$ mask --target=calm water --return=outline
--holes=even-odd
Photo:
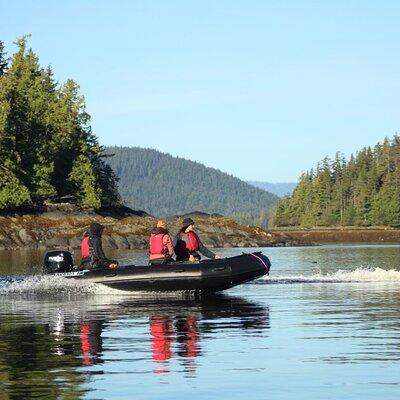
[[[140,298],[94,286],[84,287],[69,281],[67,285],[61,279],[37,277],[42,253],[0,252],[0,388],[0,399],[197,399],[399,399],[400,392],[400,246],[345,245],[307,248],[263,249],[272,261],[271,277],[228,290],[226,294],[205,299],[179,298]],[[144,261],[145,252],[120,254],[125,260]],[[219,250],[220,255],[233,255],[240,250]]]

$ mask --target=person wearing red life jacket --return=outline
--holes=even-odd
[[[174,244],[174,248],[176,256],[176,261],[189,261],[193,262],[198,261],[201,259],[200,253],[206,257],[214,259],[220,257],[204,246],[199,237],[194,231],[194,221],[190,218],[185,218],[182,223],[182,227],[179,232],[175,239]]]
[[[81,245],[81,265],[90,263],[91,259],[90,254],[90,250],[89,243],[90,235],[89,231],[85,231],[82,238]]]
[[[81,268],[118,268],[118,261],[108,259],[105,255],[102,246],[102,233],[105,227],[97,223],[92,223],[90,226],[90,230],[84,234],[81,244],[81,254],[82,258],[81,263]]]
[[[173,257],[174,251],[172,240],[167,229],[165,221],[161,220],[157,222],[157,225],[151,232],[149,243],[149,260],[150,264],[154,265],[165,264],[169,262],[174,261],[172,257]]]

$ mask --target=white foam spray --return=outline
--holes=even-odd
[[[270,276],[265,278],[266,281],[277,284],[282,283],[315,283],[356,282],[360,283],[365,282],[385,282],[400,283],[400,271],[394,269],[386,270],[378,267],[372,268],[359,267],[354,270],[340,270],[324,274],[319,272],[308,275],[273,275],[272,272]]]
[[[5,279],[0,282],[0,295],[15,294],[87,294],[120,294],[125,292],[119,290],[113,289],[103,285],[85,282],[84,280],[78,280],[48,275],[36,275],[23,278],[11,279]]]

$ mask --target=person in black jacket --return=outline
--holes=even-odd
[[[195,262],[201,259],[200,253],[206,257],[211,259],[220,258],[220,257],[207,248],[202,242],[199,237],[194,231],[194,221],[190,218],[185,218],[183,221],[182,226],[174,241],[174,248],[176,256],[176,261],[186,261]]]
[[[93,223],[90,225],[89,236],[89,252],[90,254],[88,258],[82,260],[82,268],[118,268],[118,261],[108,259],[105,255],[102,246],[102,233],[104,229],[103,225],[97,223]]]

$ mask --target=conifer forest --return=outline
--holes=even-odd
[[[155,216],[168,216],[188,213],[196,211],[221,214],[233,217],[241,223],[266,227],[268,223],[269,211],[279,198],[273,194],[255,187],[237,178],[213,168],[209,168],[200,163],[173,156],[151,149],[146,149],[135,147],[106,147],[106,153],[113,156],[106,159],[119,179],[119,190],[125,204],[132,208],[144,210]]]
[[[382,142],[373,147],[366,147],[346,160],[342,154],[337,153],[335,159],[326,158],[317,164],[316,168],[305,173],[300,177],[299,182],[292,195],[281,199],[277,204],[274,211],[272,225],[277,226],[305,227],[324,226],[385,226],[400,227],[400,136],[396,135],[392,139],[387,138]]]
[[[67,199],[84,208],[97,208],[120,203],[116,177],[102,155],[103,149],[91,129],[89,115],[86,111],[84,98],[79,94],[78,85],[71,79],[60,85],[55,79],[51,67],[41,68],[37,55],[27,45],[28,36],[16,40],[17,52],[8,58],[3,42],[0,41],[0,210],[11,210],[19,207],[40,205],[48,200]]]

